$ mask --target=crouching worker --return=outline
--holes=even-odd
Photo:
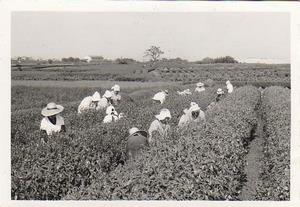
[[[224,92],[220,87],[219,89],[218,87],[217,92],[216,102],[219,102],[224,96]]]
[[[114,107],[113,106],[109,106],[108,108],[107,106],[106,113],[107,115],[104,117],[103,122],[104,123],[116,122],[117,121],[124,116],[123,113],[118,114]]]
[[[149,142],[153,141],[152,140],[152,137],[154,132],[157,131],[161,137],[163,137],[167,136],[169,129],[170,131],[170,126],[168,123],[171,118],[171,114],[169,110],[167,109],[162,109],[158,115],[155,115],[155,119],[156,118],[151,124],[148,131],[149,133]]]
[[[135,158],[138,153],[143,149],[149,147],[148,136],[147,132],[145,131],[139,130],[138,128],[134,127],[129,130],[129,135],[126,146],[126,153],[127,159]]]
[[[52,103],[48,103],[46,107],[42,109],[41,113],[44,117],[41,122],[40,127],[40,129],[44,134],[51,135],[54,133],[65,132],[66,130],[63,117],[59,115],[63,110],[64,108],[63,106],[55,104],[56,103],[50,102]],[[41,140],[44,141],[46,140]]]
[[[205,114],[198,105],[197,103],[193,102],[191,102],[190,107],[189,109],[185,109],[183,114],[180,119],[178,125],[180,128],[183,127],[184,127],[193,122],[197,123],[203,121],[205,121]]]
[[[120,90],[120,86],[116,84],[117,85],[115,85],[111,88],[112,90],[112,96],[111,100],[112,98],[112,103],[115,105],[119,104],[121,100]]]
[[[103,110],[112,105],[112,95],[111,91],[107,90],[106,90],[102,97],[99,101],[97,109]]]
[[[205,91],[204,84],[205,83],[200,82],[195,85],[198,87],[195,88],[195,92],[200,92]]]
[[[85,111],[92,109],[96,109],[97,111],[98,107],[98,104],[101,98],[100,93],[96,91],[93,95],[94,96],[88,96],[83,99],[78,107],[78,114],[80,114]]]
[[[164,90],[162,91],[161,91],[155,94],[152,99],[153,101],[158,103],[163,104],[165,102],[166,98],[168,95],[168,90]]]

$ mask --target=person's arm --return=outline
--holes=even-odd
[[[42,144],[44,144],[48,142],[48,136],[46,130],[41,130],[43,129],[40,130],[41,134],[41,140],[40,140]]]
[[[156,130],[157,126],[156,127],[155,121],[153,121],[150,126],[148,130],[149,136],[148,140],[149,138],[149,142],[151,142],[152,138],[152,133]]]
[[[165,129],[164,134],[165,137],[169,135],[168,134],[170,130],[170,126],[171,125],[167,124]]]
[[[66,129],[65,125],[61,125],[61,132],[66,132]]]

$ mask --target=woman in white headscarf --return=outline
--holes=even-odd
[[[101,109],[99,110],[105,109],[112,104],[112,92],[108,90],[106,90],[99,102],[98,105],[97,109]]]
[[[60,105],[58,105],[53,102],[49,103],[48,103],[46,107],[42,109],[41,113],[44,117],[41,122],[40,127],[40,129],[43,133],[44,131],[48,136],[53,134],[54,133],[65,132],[66,130],[64,121],[63,117],[59,115],[64,109],[64,107]]]
[[[223,92],[222,88],[218,88],[217,91],[216,103],[217,102],[219,102],[224,96],[224,90]]]
[[[193,102],[191,102],[190,107],[189,109],[185,109],[184,112],[184,113],[181,117],[178,124],[179,127],[184,127],[193,122],[197,122],[205,121],[205,114],[198,105],[197,103]]]
[[[170,126],[168,123],[171,118],[171,114],[169,110],[167,109],[161,109],[160,113],[157,115],[155,115],[155,119],[156,118],[151,124],[148,131],[149,133],[149,141],[151,141],[153,134],[156,130],[158,132],[160,136],[164,137],[167,136],[169,129],[170,131]]]
[[[78,107],[78,112],[79,114],[87,110],[93,109],[97,109],[98,108],[98,104],[101,98],[100,93],[96,91],[93,95],[94,96],[88,96],[83,99]]]
[[[112,106],[108,106],[106,110],[106,115],[103,120],[103,123],[107,123],[119,121],[118,120],[123,117],[123,113],[118,114],[114,107]]]
[[[160,102],[158,103],[163,104],[165,102],[166,98],[167,95],[168,97],[168,90],[164,90],[162,91],[161,91],[155,94],[152,99],[156,102]]]
[[[112,98],[111,98],[114,105],[115,103],[115,105],[119,104],[120,100],[121,102],[120,87],[120,86],[116,84],[117,85],[115,85],[111,88],[112,90]]]
[[[204,84],[201,82],[200,82],[195,85],[198,87],[195,88],[195,92],[200,92],[205,91]]]

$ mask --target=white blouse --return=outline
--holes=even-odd
[[[61,115],[56,115],[56,123],[55,125],[51,123],[51,121],[47,118],[49,117],[44,117],[41,122],[40,129],[41,130],[45,130],[47,134],[48,135],[52,135],[54,133],[60,132],[61,130],[61,126],[64,125],[64,121],[63,117],[59,116]]]

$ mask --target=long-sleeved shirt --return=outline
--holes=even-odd
[[[205,114],[201,109],[199,115],[195,120],[192,116],[192,113],[190,111],[182,115],[179,121],[178,126],[181,127],[187,126],[189,123],[194,122],[198,122],[196,123],[203,121],[205,121]]]
[[[158,101],[162,102],[160,103],[163,104],[166,98],[166,93],[162,91],[157,93],[153,96],[153,98],[151,99]]]
[[[41,122],[40,126],[40,130],[45,130],[47,134],[48,135],[52,135],[54,133],[60,132],[61,130],[61,126],[64,125],[64,121],[63,117],[59,116],[61,115],[56,115],[56,124],[54,124],[47,118],[49,117],[44,117]]]
[[[99,110],[105,109],[109,106],[112,105],[108,102],[107,98],[103,97],[103,99],[102,97],[98,103],[98,105],[96,109]]]
[[[154,120],[150,125],[148,132],[149,132],[149,137],[151,140],[153,133],[153,132],[157,131],[160,135],[161,136],[166,136],[170,128],[170,125],[161,123],[159,120]]]
[[[78,112],[79,114],[86,110],[92,109],[96,109],[97,106],[93,104],[92,103],[92,97],[90,96],[88,96],[83,99],[78,107]]]
[[[114,104],[118,104],[121,100],[121,95],[119,94],[115,94],[113,91],[112,94],[112,100]]]

